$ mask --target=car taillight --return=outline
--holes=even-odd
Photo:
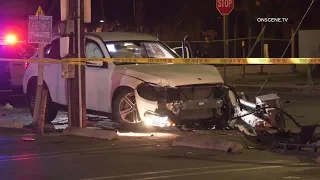
[[[27,69],[29,65],[29,62],[25,62],[25,69]]]

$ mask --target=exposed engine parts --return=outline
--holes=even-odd
[[[138,97],[148,102],[153,102],[153,110],[149,111],[145,115],[156,121],[152,124],[163,124],[170,121],[179,128],[195,129],[199,130],[220,129],[239,129],[248,138],[252,140],[262,142],[264,138],[270,139],[274,139],[273,143],[308,143],[313,142],[315,129],[319,125],[309,126],[302,126],[293,118],[283,110],[279,96],[275,94],[269,94],[255,97],[255,103],[249,102],[247,96],[243,93],[237,94],[233,88],[223,84],[215,84],[179,86],[176,87],[162,86],[150,83],[143,83],[138,86],[136,90]],[[285,130],[286,126],[285,119],[285,115],[295,124],[302,129],[300,133],[294,133]]]
[[[231,102],[228,96],[230,91],[228,87],[221,84],[217,85],[208,84],[204,85],[196,85],[172,87],[165,87],[156,85],[149,83],[144,83],[137,86],[137,91],[140,97],[148,100],[157,102],[157,109],[154,111],[161,116],[166,115],[169,119],[173,121],[178,125],[188,125],[190,126],[196,123],[204,123],[207,127],[222,123],[226,126],[229,118],[234,114]]]

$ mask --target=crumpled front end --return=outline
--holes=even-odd
[[[164,127],[171,126],[190,125],[196,123],[204,125],[212,124],[226,126],[229,115],[233,115],[233,109],[231,103],[225,103],[230,101],[228,98],[229,89],[220,84],[212,84],[190,85],[171,87],[158,85],[150,83],[142,83],[136,88],[135,93],[136,100],[139,113],[142,120],[148,125]]]

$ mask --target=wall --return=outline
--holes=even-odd
[[[300,30],[298,34],[299,48],[299,57],[304,58],[308,57],[309,58],[316,58],[320,57],[320,30]]]

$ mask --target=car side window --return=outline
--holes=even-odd
[[[85,54],[86,58],[104,58],[103,52],[102,51],[97,43],[91,40],[87,40],[86,45],[86,49]]]
[[[98,43],[92,40],[88,39],[86,39],[85,56],[87,58],[105,58],[105,57],[101,48]],[[102,61],[89,61],[88,60],[87,65],[91,66],[95,66],[102,67],[100,66],[107,67],[107,63],[103,63]]]
[[[52,43],[48,45],[44,48],[44,57],[46,58],[57,59],[61,59],[60,54],[60,39],[55,39],[57,40],[52,41]]]

